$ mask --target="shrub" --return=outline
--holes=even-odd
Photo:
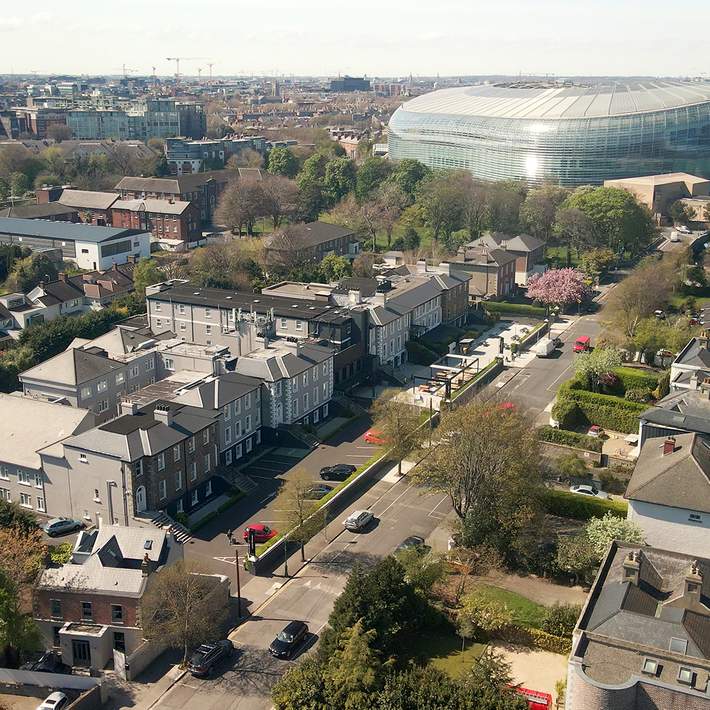
[[[421,343],[416,341],[409,340],[405,344],[409,361],[414,363],[414,364],[426,366],[430,365],[440,357],[437,353],[432,350]]]
[[[618,477],[609,469],[602,469],[598,475],[604,491],[614,494],[623,494],[626,490],[628,479],[624,480]]]
[[[551,426],[544,426],[537,429],[537,435],[540,440],[560,444],[590,451],[598,452],[602,452],[603,442],[601,439],[574,432],[556,428]],[[556,418],[553,413],[553,417]]]
[[[658,400],[668,395],[670,390],[670,371],[668,370],[662,373],[658,380],[658,384],[656,388],[653,393],[654,398]]]
[[[52,564],[61,565],[68,563],[71,558],[73,547],[72,543],[63,543],[57,546],[53,546],[49,548],[49,556]]]
[[[584,416],[578,406],[573,401],[558,399],[554,405],[551,412],[552,418],[559,422],[560,428],[565,429],[573,428],[580,425],[585,421]]]
[[[651,398],[651,391],[647,389],[641,389],[633,388],[626,391],[624,395],[624,399],[628,401],[640,403],[644,403],[648,402]]]
[[[578,456],[573,453],[570,453],[557,459],[555,463],[555,466],[562,475],[568,479],[573,478],[585,477],[587,473],[587,465]]]
[[[571,637],[565,638],[553,635],[542,630],[534,628],[526,628],[515,626],[508,626],[500,632],[496,634],[497,637],[510,643],[534,647],[543,650],[564,655],[568,655],[571,651],[572,643]]]
[[[532,317],[544,318],[546,314],[545,308],[526,304],[522,304],[493,301],[486,301],[484,305],[485,310],[490,313],[505,313],[522,315],[526,315]]]
[[[605,513],[610,512],[617,517],[626,518],[628,507],[626,501],[608,500],[584,496],[566,491],[554,489],[547,489],[543,496],[543,503],[548,514],[580,520],[588,520],[594,517],[603,517]]]
[[[581,605],[576,605],[555,603],[551,606],[546,608],[542,624],[542,630],[554,636],[563,637],[571,635],[581,611]]]

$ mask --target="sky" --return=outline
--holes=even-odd
[[[610,75],[701,76],[710,71],[703,31],[696,34],[692,27],[710,27],[710,3],[688,0],[683,5],[683,21],[673,21],[673,4],[656,0],[487,0],[357,0],[350,2],[307,0],[123,0],[119,3],[104,0],[34,0],[25,14],[18,3],[0,2],[0,73],[121,74],[124,63],[131,73],[169,75],[176,69],[165,57],[180,55],[196,58],[181,61],[181,73],[208,76],[207,62],[214,62],[214,75],[295,75],[332,76],[343,74],[374,76],[505,75],[605,76]]]

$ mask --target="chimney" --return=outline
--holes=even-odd
[[[638,586],[639,580],[640,563],[639,560],[640,559],[639,552],[629,551],[629,552],[623,563],[624,580],[632,583]]]
[[[361,294],[359,290],[348,290],[348,300],[350,305],[358,305],[361,301]]]
[[[674,453],[676,441],[674,437],[668,437],[663,444],[663,456],[665,456]]]
[[[128,399],[122,399],[120,403],[120,410],[122,415],[134,415],[137,413],[138,407],[137,403],[135,401]]]
[[[45,286],[45,282],[44,281],[40,281],[38,284],[38,287],[42,290],[44,290]]]
[[[417,273],[426,273],[427,269],[427,264],[425,260],[418,260],[416,263],[416,267]]]
[[[141,563],[141,571],[143,577],[147,577],[150,572],[150,561],[148,553],[146,552],[143,559]]]
[[[694,560],[691,564],[690,570],[686,575],[685,579],[683,596],[687,603],[686,608],[690,608],[696,604],[700,605],[700,598],[702,590],[703,576],[702,572],[699,567],[697,560]]]
[[[446,275],[450,275],[451,271],[451,264],[448,262],[442,262],[439,264],[439,268],[442,274]]]
[[[66,272],[60,272],[58,275],[58,280],[62,282],[67,282],[67,276]]]
[[[372,303],[375,305],[384,306],[386,302],[387,298],[387,293],[376,292],[372,298]]]
[[[171,426],[173,419],[173,413],[169,405],[165,404],[158,404],[155,408],[153,413],[154,419],[158,422],[165,424],[167,426]]]

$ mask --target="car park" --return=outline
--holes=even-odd
[[[374,516],[372,512],[368,510],[356,510],[347,517],[343,524],[346,529],[353,532],[360,532],[373,520]]]
[[[212,674],[219,663],[231,657],[234,650],[231,640],[226,639],[211,643],[201,644],[195,651],[191,657],[188,665],[188,669],[193,676],[202,677]]]
[[[295,652],[305,640],[308,634],[308,627],[306,623],[302,621],[291,621],[280,631],[272,642],[269,647],[269,651],[274,657],[288,659],[292,658]]]
[[[85,524],[80,521],[63,517],[50,519],[42,528],[45,533],[51,537],[75,532],[84,528]]]
[[[396,548],[395,552],[400,552],[413,549],[423,553],[429,552],[432,548],[426,544],[424,538],[417,536],[409,536],[402,541]]]
[[[324,467],[320,471],[320,477],[325,480],[338,480],[342,481],[346,479],[357,470],[356,466],[349,464],[336,464],[336,465]]]
[[[62,710],[69,705],[69,700],[68,696],[61,692],[55,691],[48,696],[41,704],[37,706],[37,710]]]
[[[333,490],[333,487],[326,484],[321,483],[314,485],[305,491],[305,498],[309,500],[320,500]]]
[[[609,499],[609,494],[598,489],[595,486],[586,484],[576,485],[570,486],[569,490],[573,493],[601,499]]]
[[[267,525],[259,523],[255,523],[247,526],[243,532],[243,540],[246,542],[249,538],[249,531],[254,530],[254,538],[257,543],[262,543],[269,540],[278,534],[276,530],[271,529]]]

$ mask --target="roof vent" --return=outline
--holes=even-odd
[[[258,299],[253,299],[253,303],[258,303],[261,301]]]
[[[315,310],[315,307],[314,306],[310,306],[309,309],[310,310]]]
[[[200,295],[200,292],[198,291],[194,292],[193,291],[193,295]]]
[[[226,296],[226,298],[225,296],[226,300],[230,300],[234,297],[230,296]]]
[[[144,549],[146,550],[150,550],[152,549],[153,541],[148,539],[144,541]]]
[[[688,643],[686,639],[672,637],[670,640],[669,649],[670,651],[684,655],[686,654],[687,650],[687,645]]]
[[[292,304],[291,307],[294,308],[298,308],[298,304]]]

